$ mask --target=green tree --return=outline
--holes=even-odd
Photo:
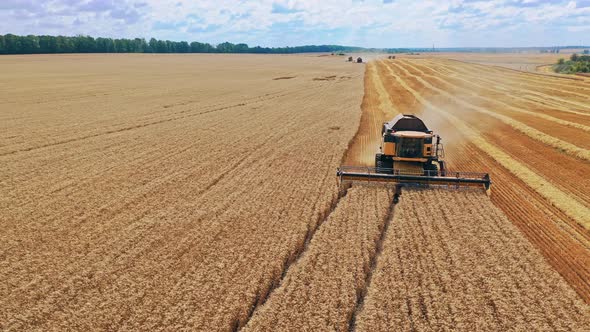
[[[165,41],[159,40],[157,42],[156,52],[159,53],[167,53],[167,45]]]
[[[149,42],[149,48],[150,52],[154,53],[157,52],[158,48],[158,42],[155,38],[151,38]]]
[[[16,35],[11,34],[7,34],[6,36],[5,34],[5,45],[6,53],[9,54],[18,54],[22,49],[21,45],[20,40]]]
[[[222,53],[233,53],[235,48],[235,45],[229,42],[225,42],[218,45],[217,44],[216,50],[217,52]]]
[[[575,53],[571,55],[570,60],[576,62],[578,59],[578,55]]]
[[[141,38],[135,38],[134,41],[134,52],[137,53],[144,53],[148,52],[149,47],[145,39]]]
[[[93,37],[88,36],[78,35],[80,36],[72,37],[72,40],[75,46],[75,52],[80,53],[89,53],[96,52],[96,43]]]
[[[178,42],[177,48],[177,52],[182,53],[189,53],[191,50],[191,48],[187,41],[183,41],[179,43]]]

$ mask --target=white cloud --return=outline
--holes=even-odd
[[[381,0],[322,0],[264,0],[256,1],[240,0],[122,0],[1,0],[0,5],[0,33],[32,34],[85,34],[118,37],[152,37],[179,40],[197,40],[216,43],[226,40],[268,46],[276,46],[294,42],[301,43],[319,42],[381,47],[412,46],[427,46],[434,42],[442,46],[472,46],[476,43],[483,46],[502,46],[497,43],[522,45],[538,39],[525,35],[533,31],[553,31],[552,35],[558,35],[559,30],[574,35],[571,40],[590,42],[583,33],[590,13],[590,7],[577,8],[575,1],[503,0],[478,1],[446,0],[441,1],[427,0],[422,1],[398,0],[388,3]],[[568,38],[543,41],[548,45],[562,43]],[[511,39],[505,38],[509,32]],[[485,34],[486,38],[476,38]]]

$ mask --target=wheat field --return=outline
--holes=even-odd
[[[394,112],[416,114],[442,136],[445,144],[446,160],[450,169],[461,171],[489,171],[493,180],[491,199],[543,254],[548,261],[586,301],[590,301],[590,206],[588,185],[590,165],[587,161],[590,118],[590,106],[586,94],[590,92],[590,84],[584,81],[543,76],[501,68],[432,57],[382,60],[369,63],[365,77],[365,89],[370,89],[363,100],[363,119],[371,119],[361,123],[355,142],[347,152],[347,164],[369,164],[379,141],[379,134],[374,128],[391,117],[391,110],[377,91],[384,91],[390,103],[396,106]],[[381,85],[382,89],[372,88]]]
[[[464,330],[582,330],[590,323],[590,257],[589,190],[590,86],[587,81],[560,78],[438,56],[372,60],[367,64],[346,63],[342,57],[311,55],[45,55],[0,57],[0,266],[0,331],[92,330],[307,331]],[[339,185],[335,172],[340,164],[372,165],[383,122],[400,113],[418,114],[444,140],[448,165],[454,170],[490,172],[493,183],[490,197],[481,191],[403,189],[400,204],[392,205],[393,189],[385,186]]]

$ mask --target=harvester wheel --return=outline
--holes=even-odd
[[[378,169],[377,172],[382,172],[381,169],[384,168],[383,163],[383,161],[379,160],[377,161],[376,162],[376,168]]]
[[[383,167],[390,169],[392,169],[386,173],[393,174],[394,161],[392,160],[385,160],[383,164],[384,165]]]
[[[384,167],[382,165],[382,155],[379,153],[378,152],[375,156],[375,166],[376,168],[380,168]]]
[[[441,176],[445,176],[446,174],[445,164],[444,161],[439,161],[440,174]]]
[[[393,160],[388,160],[387,158],[383,158],[383,155],[379,153],[378,152],[375,156],[375,167],[377,168],[377,172],[379,173],[390,174],[393,172],[389,170],[383,170],[386,169],[392,169],[393,167]]]
[[[428,164],[427,163],[424,167],[424,175],[427,176],[438,176],[438,169],[436,165],[432,163]]]

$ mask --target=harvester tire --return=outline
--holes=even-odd
[[[375,167],[378,169],[377,172],[387,174],[392,172],[388,170],[388,171],[382,170],[385,169],[389,169],[393,168],[393,160],[389,160],[385,158],[384,159],[382,154],[379,153],[375,155]]]
[[[445,176],[446,174],[445,164],[443,160],[439,161],[440,174],[441,176]]]
[[[375,156],[375,166],[376,168],[380,168],[383,167],[382,164],[382,155],[379,153],[378,152]]]
[[[426,164],[424,167],[424,175],[427,176],[438,176],[438,169],[436,165],[431,163],[432,164]]]

